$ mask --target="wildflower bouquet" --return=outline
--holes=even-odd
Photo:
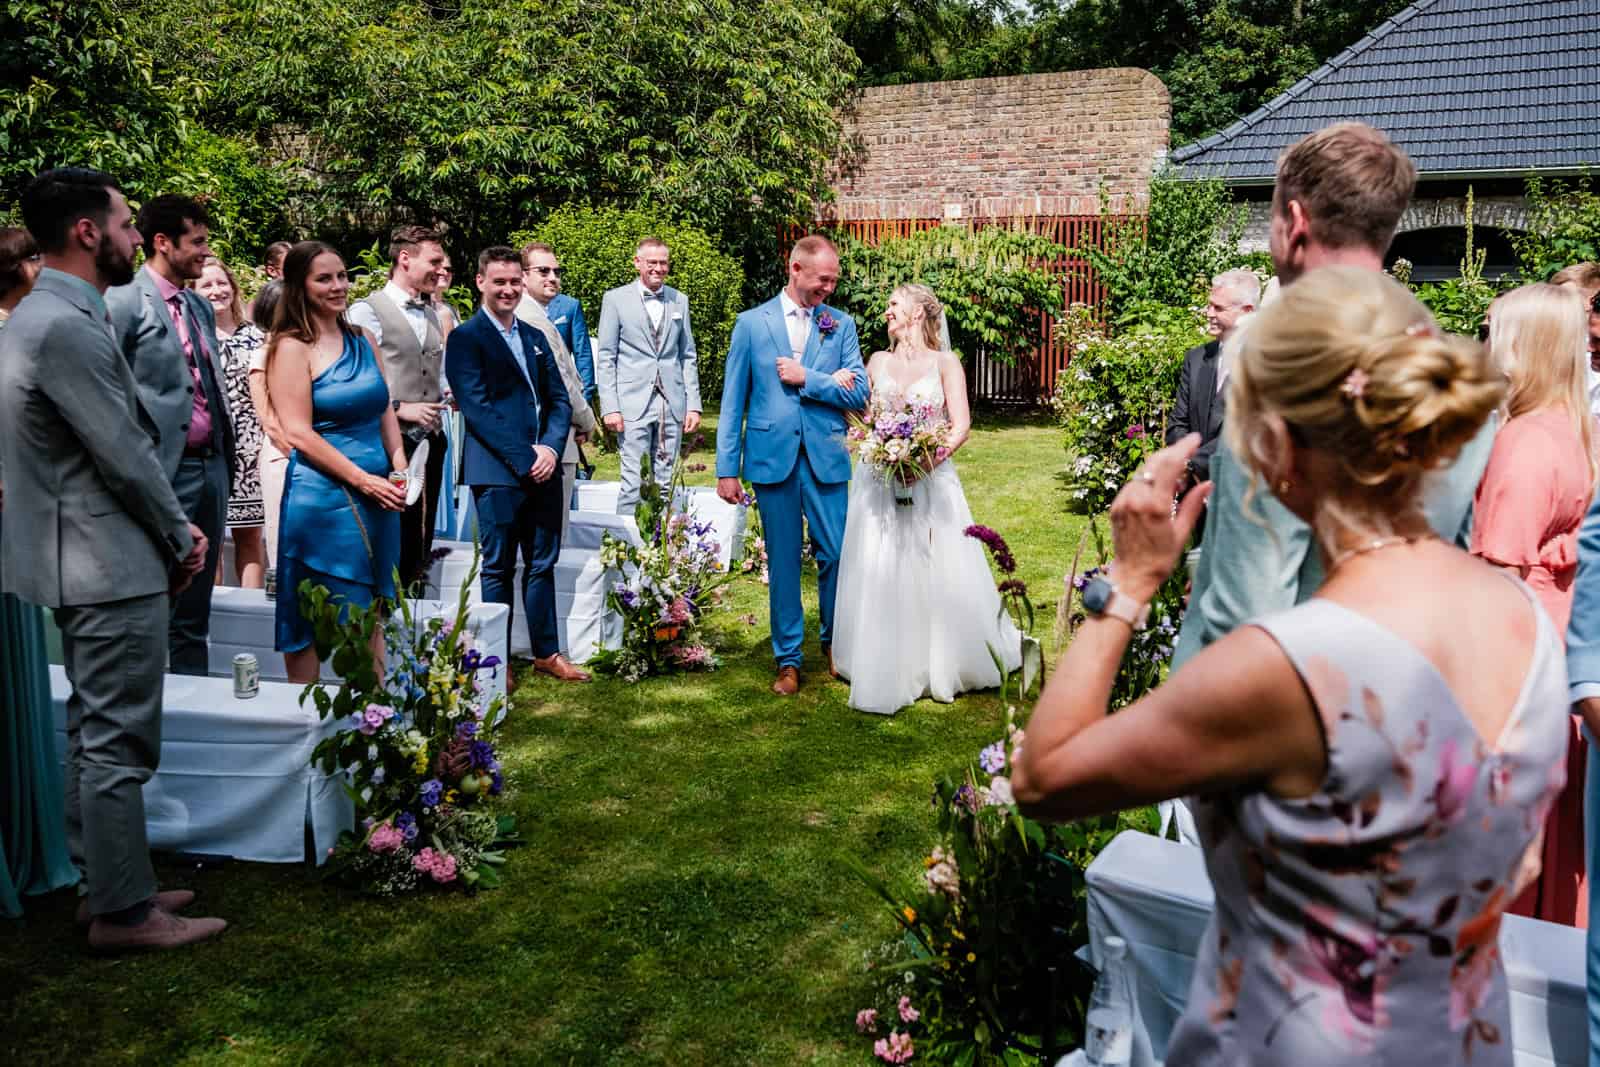
[[[435,617],[419,624],[404,598],[391,611],[381,602],[368,609],[351,608],[342,613],[323,588],[301,585],[302,608],[314,626],[319,657],[331,662],[344,683],[333,691],[319,682],[307,686],[300,700],[313,699],[321,718],[343,720],[347,726],[315,747],[311,762],[325,773],[344,772],[356,808],[357,828],[341,835],[326,864],[327,876],[376,895],[393,895],[423,888],[474,888],[498,886],[504,846],[516,843],[514,819],[497,811],[507,784],[493,738],[504,698],[489,695],[479,675],[499,669],[499,658],[478,653],[467,625],[469,592],[478,572],[476,558],[461,588],[453,621]],[[380,676],[369,653],[374,632],[381,632],[390,654],[386,673]]]
[[[912,503],[911,486],[950,454],[948,446],[950,427],[940,403],[908,400],[874,393],[864,414],[851,414],[846,444],[861,462],[894,488],[897,505],[908,506]]]
[[[700,522],[678,506],[681,468],[666,491],[652,485],[643,490],[636,518],[644,544],[638,546],[605,534],[599,557],[612,582],[607,598],[608,605],[622,616],[624,625],[620,647],[601,651],[589,664],[597,669],[630,680],[682,670],[711,670],[721,665],[702,628],[704,612],[720,600],[720,590],[732,577],[721,564],[711,522]]]

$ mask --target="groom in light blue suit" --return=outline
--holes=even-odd
[[[1600,720],[1600,496],[1596,496],[1580,528],[1577,572],[1573,584],[1573,603],[1565,641],[1570,692],[1574,712],[1581,714],[1585,722],[1585,735],[1591,747],[1587,754],[1584,813],[1585,848],[1590,914],[1586,945],[1586,965],[1589,1063],[1600,1064],[1600,916],[1597,912],[1595,888],[1600,860],[1600,751],[1594,747]]]
[[[836,249],[825,237],[814,235],[799,240],[790,256],[788,285],[775,299],[738,315],[730,344],[717,436],[718,494],[730,504],[742,498],[741,474],[753,483],[768,553],[772,644],[778,668],[772,691],[788,697],[799,690],[805,622],[800,585],[803,517],[817,556],[821,641],[831,669],[831,642],[838,564],[844,534],[851,467],[845,444],[846,412],[866,407],[869,391],[853,319],[823,303],[838,283],[839,263]]]

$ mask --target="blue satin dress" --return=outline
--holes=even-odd
[[[315,468],[295,451],[288,458],[280,516],[276,648],[283,652],[298,652],[312,645],[313,629],[301,612],[297,590],[305,580],[324,587],[348,606],[368,607],[376,597],[394,598],[393,574],[399,558],[399,513],[383,509],[369,498]],[[388,390],[371,347],[361,335],[347,335],[340,357],[312,381],[312,428],[365,472],[386,478],[391,468],[382,440],[381,421],[390,404]]]

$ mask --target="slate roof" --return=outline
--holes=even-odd
[[[1571,172],[1600,166],[1600,0],[1418,0],[1255,112],[1217,134],[1170,154],[1182,177],[1220,177],[1235,185],[1270,184],[1280,150],[1316,129],[1344,119],[1362,120],[1384,130],[1414,158],[1424,179]]]

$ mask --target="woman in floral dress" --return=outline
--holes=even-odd
[[[1142,700],[1107,716],[1109,690],[1143,604],[1170,575],[1210,490],[1204,485],[1171,510],[1196,434],[1152,456],[1113,504],[1113,587],[1097,592],[1104,611],[1077,632],[1029,724],[1011,784],[1024,811],[1067,819],[1192,794],[1216,906],[1198,950],[1188,1003],[1165,1052],[1168,1066],[1384,1064],[1511,1067],[1510,994],[1497,940],[1503,911],[1538,870],[1539,834],[1565,775],[1567,682],[1560,634],[1521,580],[1434,537],[1421,507],[1421,483],[1474,436],[1505,395],[1505,380],[1476,341],[1442,335],[1426,310],[1398,283],[1377,271],[1332,266],[1304,275],[1261,312],[1243,343],[1230,385],[1228,443],[1276,498],[1313,529],[1328,579],[1309,602],[1238,628],[1197,655]]]
[[[251,360],[264,346],[264,333],[244,317],[243,305],[234,274],[219,258],[208,259],[194,289],[210,302],[216,316],[216,329],[224,375],[225,392],[236,443],[236,465],[227,510],[227,525],[234,543],[237,581],[244,588],[262,588],[266,563],[263,533],[265,518],[258,462],[263,436],[247,382]]]

